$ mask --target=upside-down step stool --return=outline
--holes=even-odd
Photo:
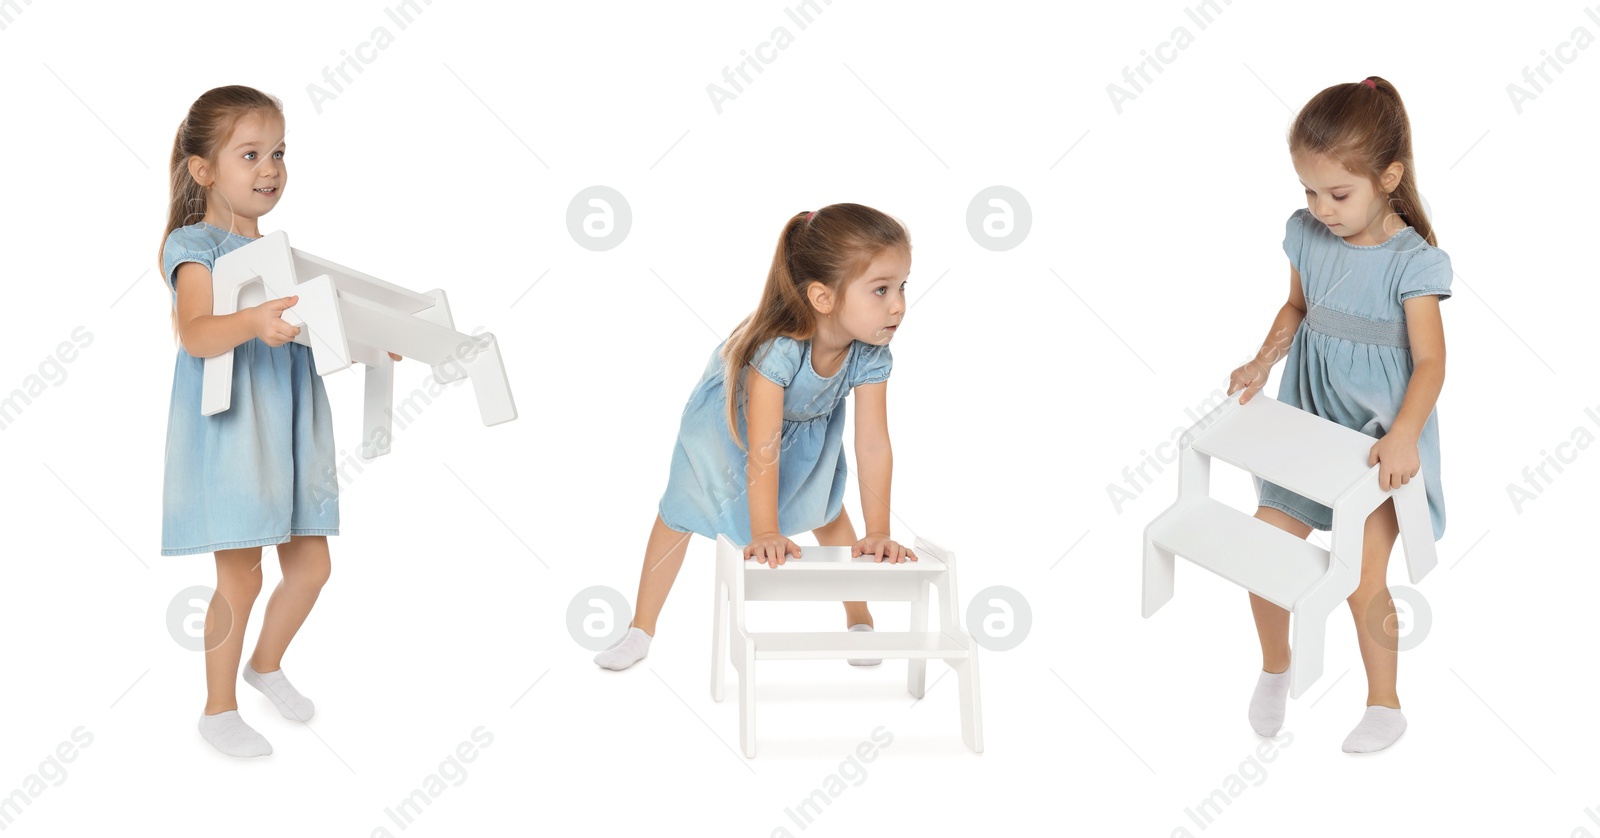
[[[850,547],[803,546],[803,555],[773,568],[754,559],[742,559],[743,549],[724,534],[718,536],[711,694],[715,701],[723,701],[725,667],[730,660],[739,676],[742,750],[747,757],[755,757],[755,661],[869,658],[908,660],[908,691],[918,699],[924,696],[926,663],[930,659],[944,660],[957,673],[963,741],[975,752],[982,752],[977,645],[961,627],[957,606],[954,553],[918,536],[913,544],[919,560],[899,563],[875,562],[870,554],[852,558]],[[751,632],[746,629],[745,603],[756,601],[909,601],[910,631]],[[939,588],[939,629],[928,630],[929,585]]]
[[[1375,438],[1258,393],[1247,404],[1239,405],[1239,391],[1204,416],[1180,440],[1179,494],[1175,503],[1148,524],[1144,530],[1143,617],[1150,617],[1173,596],[1175,554],[1207,569],[1292,612],[1291,696],[1298,697],[1320,676],[1326,623],[1333,610],[1356,590],[1359,584],[1366,517],[1392,495],[1411,580],[1416,584],[1438,563],[1422,474],[1392,491],[1379,487],[1379,465],[1367,465]],[[1209,497],[1209,471],[1213,457],[1332,508],[1331,550],[1327,550]]]
[[[311,349],[318,374],[325,376],[356,363],[365,364],[363,457],[371,458],[388,453],[391,430],[395,363],[387,351],[431,365],[434,379],[442,385],[467,377],[472,383],[484,425],[490,426],[515,419],[517,414],[496,341],[491,333],[469,335],[456,331],[443,289],[419,293],[372,277],[290,247],[287,233],[278,230],[218,258],[213,268],[213,314],[226,315],[278,298],[299,295],[297,304],[283,311],[284,322],[303,327],[293,341]],[[204,360],[201,413],[209,416],[228,409],[232,397],[233,349]]]

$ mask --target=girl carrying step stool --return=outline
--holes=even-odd
[[[239,716],[235,691],[246,625],[262,583],[261,546],[274,544],[283,578],[267,602],[264,625],[242,679],[268,697],[284,718],[308,722],[315,708],[286,678],[279,663],[306,618],[331,570],[327,536],[339,534],[338,490],[329,404],[309,347],[291,342],[301,331],[280,316],[298,300],[292,295],[226,315],[213,315],[212,268],[218,258],[261,237],[258,220],[278,204],[287,182],[282,104],[275,98],[244,85],[211,89],[195,100],[177,131],[170,161],[171,197],[161,256],[163,277],[173,294],[173,330],[178,341],[166,443],[163,505],[162,556],[214,553],[218,582],[205,617],[206,704],[198,725],[203,737],[225,755],[244,757],[271,754],[267,740]],[[231,406],[210,417],[200,414],[204,358],[234,350]]]
[[[1334,85],[1318,93],[1299,112],[1288,135],[1292,163],[1306,193],[1307,205],[1290,216],[1283,245],[1291,263],[1290,291],[1257,357],[1232,372],[1228,392],[1244,389],[1243,404],[1265,385],[1272,366],[1288,353],[1277,399],[1375,437],[1368,465],[1380,464],[1380,485],[1390,490],[1423,473],[1435,540],[1443,536],[1445,518],[1440,476],[1439,435],[1435,406],[1445,377],[1445,345],[1439,302],[1449,297],[1452,271],[1448,255],[1438,248],[1416,184],[1409,120],[1397,90],[1375,75],[1360,82]],[[1398,645],[1390,630],[1396,614],[1386,583],[1387,562],[1399,531],[1391,498],[1366,519],[1360,584],[1349,600],[1369,685],[1364,716],[1342,745],[1346,753],[1381,751],[1398,739],[1406,727],[1396,690]],[[1289,683],[1289,612],[1251,593],[1250,598],[1263,654],[1263,666],[1249,709],[1249,722],[1260,736],[1274,736],[1283,723]],[[1257,477],[1258,518],[1304,539],[1312,528],[1330,530],[1331,509]]]

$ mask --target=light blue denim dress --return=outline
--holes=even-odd
[[[172,556],[282,543],[294,535],[338,535],[339,529],[338,490],[330,409],[320,375],[316,374],[310,349],[295,342],[272,348],[256,337],[235,348],[230,407],[209,417],[200,414],[204,360],[177,348],[166,441],[161,555]],[[180,263],[193,261],[211,270],[217,258],[255,240],[201,222],[174,230],[166,240],[163,257],[165,277],[176,303],[176,272]]]
[[[757,347],[749,366],[785,389],[778,469],[778,524],[783,535],[794,535],[832,523],[842,510],[848,469],[843,444],[847,397],[853,387],[887,380],[893,363],[889,347],[854,341],[838,371],[826,379],[817,373],[811,362],[811,342],[779,336]],[[714,539],[723,532],[742,546],[751,541],[746,452],[730,437],[726,417],[723,342],[713,352],[684,409],[667,487],[658,508],[662,521],[673,530],[696,533]],[[748,439],[744,413],[745,391],[741,386],[737,414],[738,438]]]
[[[1452,271],[1448,254],[1426,242],[1410,225],[1379,245],[1361,246],[1349,244],[1305,209],[1296,210],[1287,222],[1283,248],[1300,276],[1308,313],[1294,336],[1281,380],[1278,400],[1380,439],[1390,430],[1402,405],[1413,368],[1402,301],[1423,294],[1449,298]],[[1418,437],[1418,450],[1435,540],[1444,535],[1445,509],[1441,483],[1437,410],[1429,415]],[[1331,508],[1256,477],[1255,481],[1260,505],[1279,509],[1318,530],[1331,530]]]

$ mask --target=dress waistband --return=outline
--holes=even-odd
[[[1305,321],[1308,328],[1327,335],[1355,342],[1391,346],[1409,350],[1409,340],[1405,321],[1374,320],[1314,304],[1309,307]]]

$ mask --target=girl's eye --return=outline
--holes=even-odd
[[[253,159],[257,152],[253,151],[245,153],[244,158],[248,160]]]
[[[285,152],[281,150],[274,152],[275,156],[275,159],[283,159]]]
[[[1342,201],[1346,199],[1349,195],[1345,195],[1341,196],[1333,196],[1336,201]]]
[[[880,295],[886,293],[887,289],[887,286],[880,286],[874,289],[874,293]]]

